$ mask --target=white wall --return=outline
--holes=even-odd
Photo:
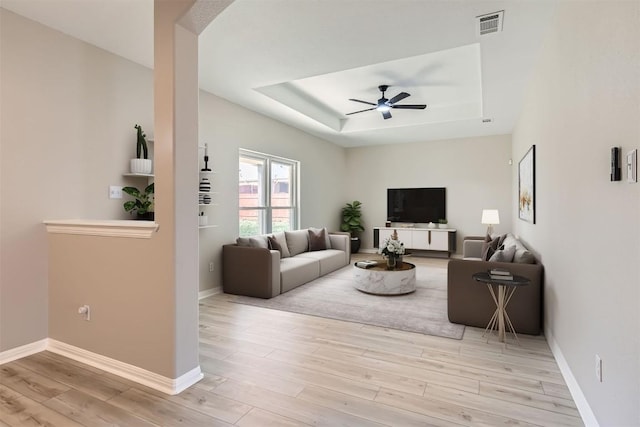
[[[561,2],[543,49],[523,111],[513,136],[514,160],[520,158],[532,144],[536,144],[536,167],[537,223],[533,225],[514,218],[514,228],[530,246],[540,254],[545,268],[545,329],[547,336],[567,362],[599,424],[603,426],[627,426],[640,424],[640,363],[639,272],[640,248],[640,185],[609,181],[610,147],[619,145],[624,153],[640,146],[640,3],[636,1],[603,1],[599,2]],[[603,358],[603,383],[596,381],[594,357],[597,353]],[[518,176],[514,174],[512,194],[516,197]]]
[[[113,219],[128,218],[122,207],[123,200],[108,200],[108,185],[143,184],[123,179],[122,173],[128,171],[128,160],[135,155],[135,124],[139,122],[151,135],[153,131],[153,82],[150,70],[0,8],[1,30],[1,117],[0,226],[1,230],[0,281],[0,351],[33,342],[47,336],[47,244],[43,219],[76,218]]]
[[[326,226],[331,230],[338,230],[340,223],[340,210],[345,199],[346,189],[346,154],[343,148],[258,114],[206,92],[200,91],[200,142],[209,144],[210,167],[218,172],[212,180],[212,190],[220,193],[217,198],[220,206],[207,209],[210,223],[219,225],[218,228],[200,230],[200,290],[221,286],[221,245],[234,242],[238,235],[238,149],[243,148],[300,161],[300,228]],[[210,262],[214,262],[214,272],[210,273],[207,268]]]
[[[363,203],[363,217],[366,229],[362,236],[363,248],[373,249],[373,227],[384,226],[387,214],[387,188],[422,187],[447,187],[447,218],[450,227],[457,229],[458,253],[463,249],[461,243],[464,235],[482,235],[487,229],[480,222],[483,207],[499,209],[501,224],[495,227],[496,232],[510,232],[511,217],[514,210],[511,197],[511,178],[513,166],[508,164],[511,157],[511,138],[507,135],[498,136],[456,139],[409,144],[363,147],[348,149],[348,184],[347,201],[358,200]]]

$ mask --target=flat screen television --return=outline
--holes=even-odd
[[[387,196],[388,203],[387,208],[387,221],[409,223],[427,223],[432,222],[436,223],[441,219],[446,219],[446,188],[399,188],[397,189],[387,189]]]

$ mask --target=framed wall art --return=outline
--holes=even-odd
[[[518,203],[519,219],[535,224],[535,145],[532,145],[531,147],[519,162],[518,170],[519,174],[518,187]]]

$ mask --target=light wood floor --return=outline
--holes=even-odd
[[[521,346],[498,344],[495,337],[488,343],[482,337],[483,330],[467,327],[463,340],[454,340],[231,303],[225,295],[217,295],[200,301],[201,363],[206,378],[178,396],[169,396],[52,353],[44,352],[0,366],[0,426],[275,426],[478,426],[544,426],[583,425],[575,406],[544,338],[520,335]],[[443,266],[446,260],[420,260],[416,262]]]

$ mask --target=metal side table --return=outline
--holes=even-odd
[[[505,342],[506,334],[508,331],[512,332],[519,345],[519,341],[515,330],[506,310],[508,303],[518,287],[528,285],[532,282],[523,276],[513,275],[513,279],[504,279],[492,277],[488,272],[479,272],[472,275],[473,279],[478,282],[486,284],[496,305],[496,309],[485,330],[485,335],[488,330],[490,334],[497,327],[498,337],[500,342]]]

